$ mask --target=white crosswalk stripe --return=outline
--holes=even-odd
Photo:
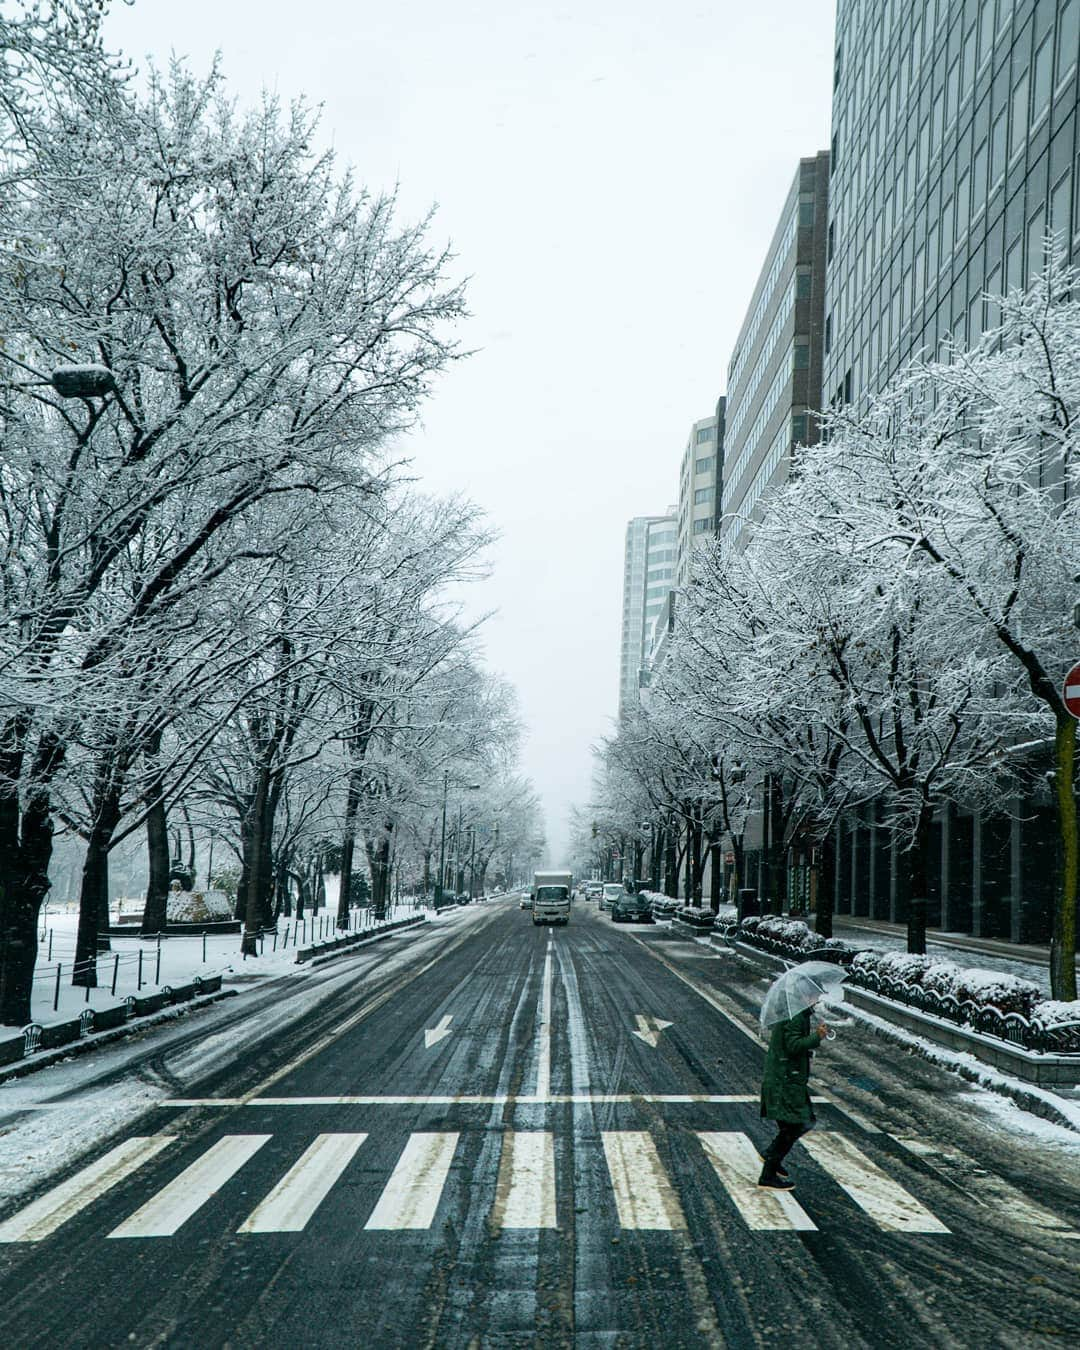
[[[142,1238],[171,1236],[239,1170],[272,1136],[265,1134],[227,1135],[219,1140],[129,1218],[108,1234],[108,1238]]]
[[[39,1241],[46,1237],[173,1142],[175,1135],[136,1136],[125,1141],[0,1224],[0,1243]]]
[[[1080,1233],[1067,1222],[1029,1199],[1013,1186],[979,1166],[957,1149],[920,1138],[894,1135],[895,1139],[907,1150],[931,1162],[941,1164],[950,1180],[961,1185],[970,1198],[983,1205],[995,1208],[1015,1222],[1053,1232],[1057,1237],[1072,1240],[1080,1240]]]
[[[735,1132],[699,1132],[698,1137],[712,1166],[732,1201],[749,1227],[755,1230],[788,1230],[815,1231],[817,1226],[791,1193],[762,1188],[756,1185],[763,1165],[756,1149],[746,1134]]]
[[[424,1229],[431,1227],[459,1139],[458,1133],[413,1133],[364,1228],[371,1230]]]
[[[646,1132],[608,1131],[601,1134],[621,1227],[627,1229],[673,1230],[686,1228],[685,1217],[660,1158],[651,1135]]]
[[[800,1142],[810,1155],[881,1228],[898,1232],[947,1234],[949,1230],[913,1196],[891,1178],[845,1137],[831,1132],[814,1132],[803,1137]]]
[[[948,1234],[951,1230],[912,1194],[843,1134],[814,1130],[798,1145],[878,1227],[904,1234]],[[699,1131],[694,1135],[715,1178],[747,1227],[754,1231],[814,1231],[822,1220],[813,1210],[822,1192],[808,1185],[796,1195],[757,1187],[760,1159],[751,1138],[739,1131]],[[224,1135],[107,1234],[111,1238],[173,1237],[271,1138],[269,1134]],[[363,1133],[323,1133],[314,1139],[239,1225],[239,1234],[299,1233],[306,1229],[369,1136]],[[687,1219],[651,1132],[613,1129],[600,1137],[619,1225],[622,1229],[661,1232],[687,1229]],[[177,1141],[171,1134],[130,1138],[0,1223],[0,1243],[37,1242],[47,1237]],[[506,1131],[488,1219],[493,1231],[557,1230],[556,1140],[549,1130]],[[445,1194],[461,1136],[456,1132],[410,1134],[363,1227],[370,1231],[430,1229]],[[1038,1228],[1058,1238],[1076,1239],[1077,1229],[951,1147],[903,1137],[896,1141],[931,1164],[939,1162],[991,1220],[997,1216]],[[574,1148],[596,1147],[579,1141]]]
[[[240,1233],[301,1232],[367,1137],[365,1133],[320,1134],[301,1157],[239,1228]]]
[[[492,1220],[494,1228],[511,1229],[553,1229],[557,1227],[556,1204],[554,1137],[550,1132],[532,1131],[506,1132],[503,1138],[502,1155]]]

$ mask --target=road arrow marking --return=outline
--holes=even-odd
[[[451,1034],[451,1027],[452,1015],[444,1015],[437,1026],[431,1029],[424,1029],[425,1048],[429,1048]]]
[[[674,1024],[669,1021],[639,1014],[634,1016],[638,1027],[632,1033],[646,1043],[655,1048],[658,1044],[660,1032]]]

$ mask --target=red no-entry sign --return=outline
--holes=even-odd
[[[1062,692],[1066,708],[1073,717],[1080,720],[1080,661],[1067,672],[1064,680]]]

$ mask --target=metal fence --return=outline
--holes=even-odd
[[[1016,1011],[1004,1012],[997,1008],[970,1000],[961,1000],[949,993],[942,994],[899,980],[881,976],[875,972],[853,969],[848,976],[852,983],[886,998],[1028,1050],[1040,1053],[1080,1054],[1080,1021],[1047,1024]]]

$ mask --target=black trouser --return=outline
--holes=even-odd
[[[807,1123],[787,1122],[777,1122],[777,1134],[773,1142],[766,1150],[763,1156],[767,1166],[775,1167],[782,1163],[787,1154],[800,1137],[810,1130],[811,1125]]]

